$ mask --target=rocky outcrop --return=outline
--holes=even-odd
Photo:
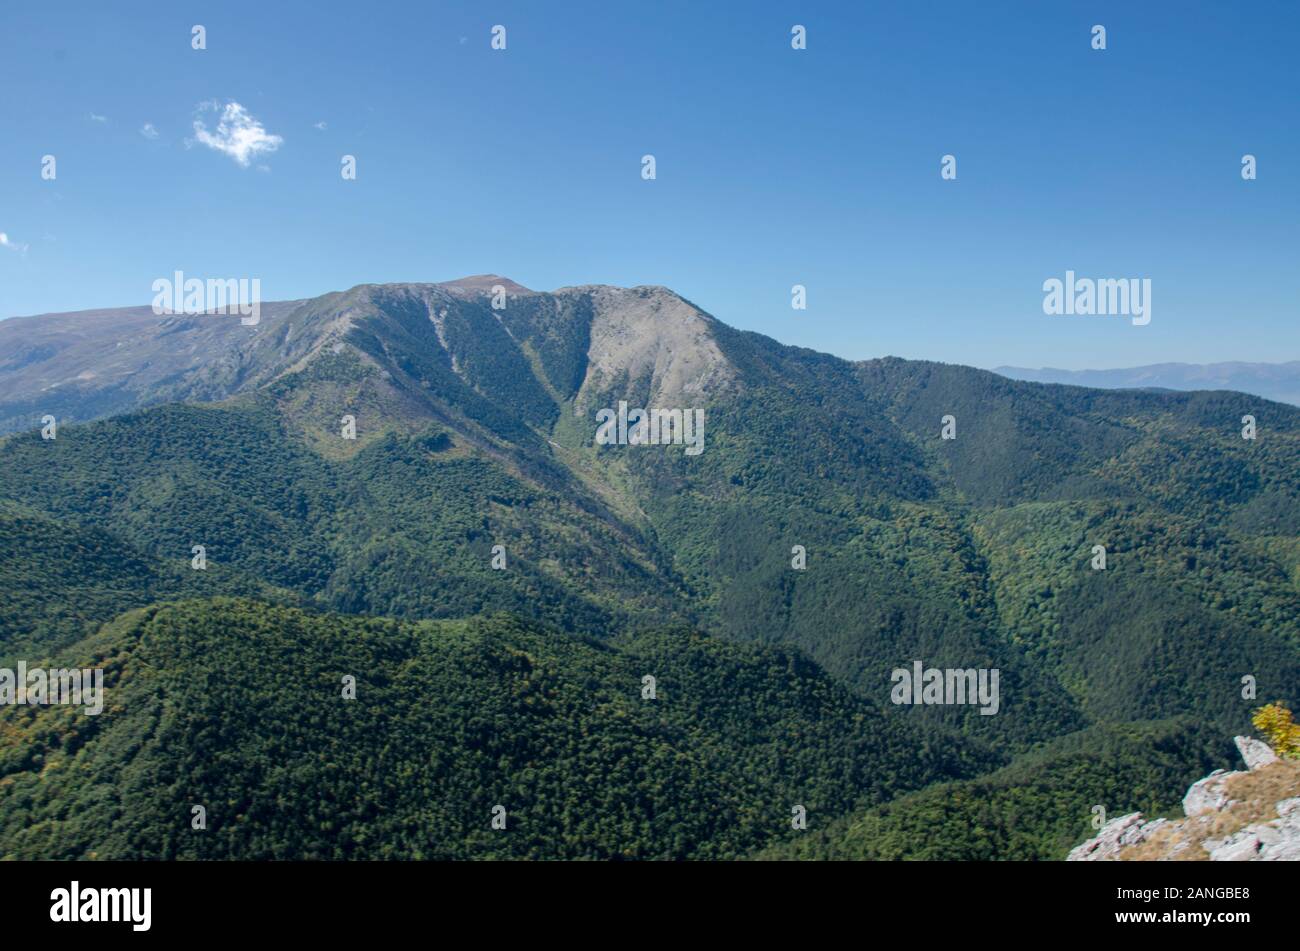
[[[1096,836],[1070,851],[1066,861],[1157,860],[1264,861],[1300,861],[1300,761],[1279,759],[1265,743],[1239,735],[1234,741],[1248,769],[1244,771],[1216,771],[1192,784],[1183,799],[1184,818],[1144,820],[1141,813],[1130,813],[1107,822]]]
[[[1249,770],[1253,770],[1277,761],[1278,757],[1267,744],[1255,739],[1243,736],[1236,736],[1234,741]]]
[[[1223,809],[1229,801],[1226,791],[1226,780],[1242,775],[1240,772],[1227,772],[1220,769],[1203,778],[1190,786],[1182,801],[1185,816],[1191,817]]]
[[[677,406],[691,405],[728,387],[735,380],[735,370],[720,349],[714,337],[716,321],[667,288],[653,287],[620,288],[603,286],[557,290],[559,296],[578,296],[589,300],[593,315],[589,331],[588,370],[574,406],[580,414],[588,412],[593,400],[603,400],[609,387],[643,386],[648,405]]]
[[[1101,861],[1118,859],[1122,847],[1134,845],[1144,841],[1168,820],[1158,819],[1145,823],[1141,813],[1132,813],[1107,822],[1103,827],[1099,835],[1072,850],[1066,861]]]
[[[1213,861],[1269,860],[1300,861],[1300,795],[1275,803],[1278,820],[1262,823],[1253,823],[1227,836],[1204,840],[1203,846]]]

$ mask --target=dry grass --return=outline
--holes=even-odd
[[[1208,839],[1222,839],[1256,822],[1267,822],[1278,818],[1275,806],[1278,801],[1300,796],[1300,760],[1280,760],[1257,770],[1232,777],[1225,781],[1225,790],[1232,805],[1218,812],[1172,821],[1140,844],[1123,849],[1118,857],[1125,861],[1153,861],[1157,860],[1208,861],[1208,853],[1201,843]]]

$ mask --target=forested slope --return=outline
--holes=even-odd
[[[134,611],[64,654],[63,662],[107,668],[108,707],[97,717],[66,707],[0,707],[0,856],[24,858],[733,858],[793,833],[792,809],[802,805],[815,822],[949,776],[972,774],[994,762],[949,736],[916,732],[835,684],[806,660],[788,652],[720,642],[677,628],[601,644],[502,615],[465,621],[412,623],[309,613],[246,600],[217,598]],[[195,804],[206,809],[206,830],[192,828]],[[497,804],[506,808],[505,830],[490,823]],[[347,676],[355,677],[355,699],[344,699]],[[654,699],[647,699],[645,676],[654,677]]]
[[[54,440],[31,428],[0,439],[0,659],[31,661],[91,645],[154,665],[123,668],[111,695],[132,697],[90,724],[12,710],[10,789],[25,791],[4,836],[19,851],[38,848],[23,827],[68,823],[74,848],[115,854],[330,855],[320,827],[343,828],[283,791],[267,806],[264,791],[330,787],[356,854],[734,856],[765,848],[789,829],[789,810],[770,818],[773,801],[797,798],[821,824],[842,813],[875,830],[824,850],[896,858],[932,848],[889,831],[961,799],[950,855],[1054,855],[1077,828],[1080,801],[1155,803],[1205,767],[1261,701],[1300,699],[1300,410],[1237,393],[1115,392],[1017,382],[971,368],[888,358],[855,363],[730,329],[665,288],[574,287],[543,295],[512,285],[506,308],[494,309],[477,281],[450,285],[367,285],[281,309],[245,339],[223,330],[218,354],[156,382],[142,363],[135,398],[140,406],[177,394],[229,396],[215,403],[170,403],[91,422],[60,425]],[[352,761],[330,736],[353,736],[356,714],[332,706],[290,710],[253,674],[237,708],[204,688],[228,677],[182,647],[194,643],[255,671],[306,651],[317,679],[338,675],[313,638],[342,652],[379,637],[386,680],[369,685],[395,717],[408,717],[418,658],[463,664],[437,688],[459,713],[412,732],[396,721],[355,740],[401,737],[391,760],[371,750],[341,773],[321,764]],[[251,835],[168,840],[172,807],[150,798],[151,783],[166,772],[172,793],[244,801],[177,751],[205,735],[240,736],[234,770],[260,808]],[[98,735],[86,797],[114,810],[113,774],[130,777],[147,738],[170,715],[168,741],[145,760],[127,840],[69,818],[80,784],[37,763]],[[499,677],[518,657],[462,660],[486,630],[563,671],[537,745],[520,735]],[[509,842],[485,837],[471,788],[513,790],[521,802],[543,768],[548,782],[607,774],[608,785],[573,781],[603,816],[585,816],[559,792]],[[891,672],[915,663],[1001,674],[997,714],[966,704],[894,705]],[[596,413],[620,404],[704,412],[704,446],[595,444]],[[664,726],[620,693],[650,644],[655,664],[697,687],[676,696],[693,714]],[[356,770],[416,761],[445,746],[450,772],[418,773],[428,798],[448,783],[463,811],[406,802],[403,782],[387,777],[367,788]],[[317,757],[300,785],[269,762],[289,749],[257,731],[241,710],[267,708]],[[1003,767],[985,783],[928,792],[864,814],[859,809],[956,773]],[[522,766],[458,720],[476,706],[494,711]],[[201,323],[168,324],[140,352],[151,360],[165,335],[206,335]],[[415,845],[398,839],[432,821],[456,831]],[[834,685],[834,704],[805,709],[807,684]],[[1029,803],[1035,816],[1021,834],[975,832],[1011,822]],[[682,787],[681,798],[661,794],[645,755]],[[858,747],[856,716],[871,716],[880,743]],[[744,685],[775,656],[792,674]],[[150,708],[149,692],[165,685],[184,706]],[[671,835],[645,817],[650,806],[674,817]],[[1098,764],[1108,755],[1125,763],[1108,786]],[[727,818],[685,814],[697,796]],[[588,759],[583,736],[621,752]],[[248,638],[234,646],[217,629],[216,617]],[[708,636],[663,641],[665,625]],[[18,369],[40,377],[43,348]],[[232,594],[254,600],[189,602]]]

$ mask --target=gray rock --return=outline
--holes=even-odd
[[[1276,808],[1280,818],[1267,824],[1276,834],[1276,838],[1266,843],[1265,848],[1261,850],[1261,859],[1268,861],[1300,861],[1300,796],[1278,802]]]
[[[1221,840],[1206,840],[1203,844],[1209,855],[1210,861],[1246,861],[1259,859],[1262,843],[1255,826],[1249,826]]]
[[[1120,835],[1120,845],[1136,845],[1150,838],[1155,831],[1159,829],[1169,821],[1165,817],[1139,824],[1131,826]]]
[[[1236,736],[1233,740],[1249,770],[1253,770],[1277,761],[1278,757],[1268,745],[1259,740],[1245,736]]]
[[[1085,842],[1071,851],[1067,857],[1067,861],[1101,861],[1112,860],[1117,856],[1122,844],[1132,844],[1132,837],[1142,824],[1142,813],[1132,813],[1109,821],[1102,828],[1097,836]]]
[[[1224,787],[1225,782],[1230,778],[1245,774],[1238,772],[1226,772],[1220,769],[1203,778],[1190,786],[1183,800],[1183,809],[1186,816],[1190,817],[1224,808],[1229,803]]]
[[[1277,812],[1280,817],[1290,817],[1294,814],[1297,820],[1300,820],[1300,797],[1295,797],[1278,802],[1275,807]]]
[[[1269,845],[1261,852],[1260,859],[1267,861],[1300,861],[1300,829],[1295,829],[1289,836]]]

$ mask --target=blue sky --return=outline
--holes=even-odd
[[[727,2],[233,2],[31,3],[7,0],[0,9],[4,86],[0,112],[0,316],[150,303],[152,282],[179,269],[194,277],[260,277],[264,300],[306,297],[367,282],[434,281],[493,271],[540,290],[581,283],[665,284],[731,325],[854,359],[890,354],[987,366],[1114,367],[1168,361],[1300,359],[1300,67],[1294,49],[1300,13],[1296,2]],[[1152,279],[1152,322],[1044,315],[1042,282],[1069,269],[1088,277]],[[213,137],[227,104],[237,102],[263,137],[280,137],[275,151],[223,152],[196,141],[196,118]],[[1257,155],[1258,181],[1241,180],[1242,154]],[[790,287],[807,286],[808,310],[790,308]],[[807,26],[808,49],[791,50],[790,27]],[[940,179],[942,155],[957,156],[957,180]],[[191,25],[207,27],[207,50],[191,50]],[[1107,26],[1107,50],[1091,49],[1091,25]],[[492,25],[507,27],[507,50],[490,49]],[[642,181],[640,158],[656,155],[657,180]],[[42,155],[57,157],[57,180],[41,180]],[[356,156],[357,180],[340,178],[342,155]]]

